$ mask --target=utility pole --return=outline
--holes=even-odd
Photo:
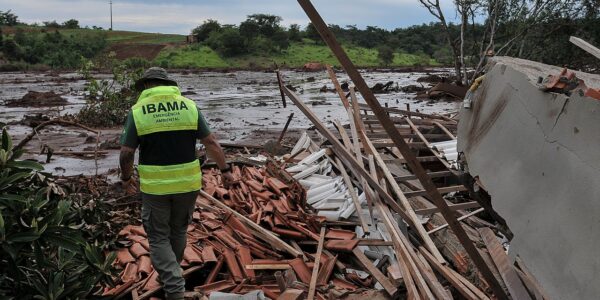
[[[113,24],[112,11],[112,0],[109,1],[110,5],[110,29],[112,32],[113,28]]]

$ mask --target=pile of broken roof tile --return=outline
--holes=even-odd
[[[193,215],[193,223],[188,227],[187,238],[188,244],[181,264],[188,286],[194,286],[194,291],[207,295],[215,291],[242,294],[255,290],[261,290],[267,298],[277,299],[283,293],[305,297],[308,291],[316,256],[319,231],[327,219],[306,208],[306,193],[303,187],[287,173],[272,163],[265,167],[235,166],[232,173],[240,183],[227,189],[223,187],[219,172],[213,169],[203,170],[204,191],[292,245],[303,254],[299,257],[294,257],[287,253],[275,250],[273,246],[263,241],[232,213],[213,207],[209,200],[202,197],[197,198],[197,208]],[[325,232],[324,249],[321,254],[316,287],[316,298],[325,299],[326,295],[338,296],[373,287],[376,281],[359,267],[354,270],[340,261],[341,257],[350,257],[359,240],[353,231],[329,226]],[[149,257],[149,246],[146,234],[141,226],[125,226],[119,234],[122,244],[127,246],[118,250],[115,265],[122,269],[115,288],[107,288],[104,294],[109,296],[138,295],[140,300],[159,295],[160,286],[157,274],[153,269]]]

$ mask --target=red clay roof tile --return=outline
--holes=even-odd
[[[352,252],[353,249],[357,246],[359,241],[356,239],[352,239],[354,240],[329,240],[325,242],[324,246],[327,250],[343,252]]]
[[[326,234],[325,237],[327,239],[333,239],[348,240],[355,239],[356,237],[356,233],[352,231],[339,229],[329,229]]]
[[[130,252],[128,248],[122,248],[117,250],[117,257],[116,262],[120,265],[124,267],[126,264],[130,263],[135,262],[135,259]]]
[[[123,272],[121,274],[121,280],[124,282],[133,281],[137,281],[140,279],[138,273],[138,265],[135,263],[128,263],[125,268]]]
[[[310,284],[311,273],[308,267],[305,263],[302,258],[297,258],[290,261],[290,265],[296,274],[298,278],[299,279],[306,284]]]
[[[141,244],[136,242],[130,247],[130,251],[132,255],[136,258],[138,258],[141,256],[150,254],[149,253],[149,251],[144,248]]]
[[[138,263],[138,271],[140,278],[146,278],[151,272],[152,274],[153,268],[151,262],[151,260],[149,256],[141,256],[138,260],[137,265]]]

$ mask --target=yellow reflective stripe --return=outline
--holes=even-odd
[[[141,177],[145,179],[154,179],[165,180],[182,177],[188,176],[192,176],[201,172],[199,161],[198,158],[192,162],[174,165],[157,166],[155,165],[138,165],[138,171]]]
[[[196,191],[200,190],[202,187],[202,177],[200,173],[195,176],[190,176],[184,181],[166,181],[146,180],[140,179],[140,187],[141,191],[148,194],[161,195],[182,193]]]
[[[202,175],[198,159],[191,162],[182,164],[162,166],[150,165],[139,165],[138,170],[140,177],[140,188],[142,192],[150,194],[155,194],[159,195],[189,192],[201,189],[202,185]]]
[[[196,104],[191,100],[179,95],[179,90],[173,86],[164,91],[153,91],[156,93],[151,93],[143,94],[132,108],[132,112],[138,136],[159,132],[186,130],[198,130],[198,110]],[[153,88],[145,91],[155,90]]]

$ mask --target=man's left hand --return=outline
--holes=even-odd
[[[222,173],[223,183],[226,189],[227,188],[228,188],[236,183],[236,180],[231,171],[227,171],[227,172]]]

